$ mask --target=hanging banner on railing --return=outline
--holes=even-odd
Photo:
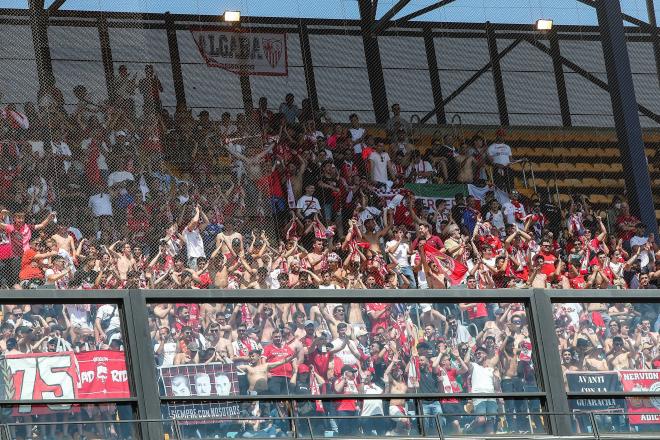
[[[14,415],[51,414],[57,412],[77,412],[79,407],[69,404],[57,404],[57,400],[130,398],[127,370],[124,351],[99,350],[79,353],[66,352],[23,354],[8,354],[0,364],[0,378],[6,400],[51,400],[56,402],[48,405],[19,405],[14,408]]]
[[[597,393],[603,393],[621,391],[621,386],[617,372],[604,372],[568,371],[566,374],[566,381],[570,392],[594,393],[593,397],[588,398],[570,399],[569,401],[571,409],[585,411],[604,411],[616,409],[622,410],[624,406],[624,399],[599,398]]]
[[[128,377],[124,353],[120,351],[104,350],[84,352],[75,354],[79,366],[80,384],[80,388],[78,392],[80,399],[105,399],[126,398],[130,397],[128,382]]]
[[[618,372],[624,392],[660,392],[660,370],[622,370]],[[626,399],[627,403],[627,412],[631,413],[629,419],[629,424],[656,424],[660,423],[660,398],[630,397]]]
[[[208,66],[222,68],[237,74],[245,75],[288,76],[287,42],[286,33],[278,33],[256,32],[252,30],[221,30],[197,29],[191,31],[194,40],[202,57]]]
[[[191,396],[204,397],[225,397],[239,394],[238,376],[232,364],[209,363],[211,364],[191,364],[162,367],[158,368],[162,387],[167,397],[187,397]],[[240,416],[240,404],[235,401],[223,401],[221,402],[171,402],[164,405],[163,416],[172,419],[230,418]],[[187,421],[186,424],[210,423],[198,421]]]

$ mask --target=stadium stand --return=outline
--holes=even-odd
[[[575,74],[590,76],[594,64],[581,74],[568,64],[601,44],[595,28],[566,27],[560,36],[508,25],[394,27],[379,37],[388,91],[381,106],[371,86],[373,68],[358,23],[258,18],[243,29],[218,26],[214,17],[59,12],[0,10],[0,33],[10,42],[0,52],[10,71],[25,61],[38,69],[19,81],[0,83],[0,331],[0,440],[276,438],[497,438],[655,436],[660,428],[660,301],[660,249],[652,228],[631,213],[630,176],[625,175],[618,135],[601,100],[576,100]],[[213,64],[213,32],[233,38],[248,28],[251,35],[285,35],[284,75],[272,75],[283,49],[268,39],[270,66],[259,76],[237,78],[244,71]],[[652,94],[642,87],[643,142],[653,190],[660,188],[660,141]],[[629,34],[638,80],[658,73],[645,65],[646,27]],[[544,110],[526,106],[534,93],[559,95],[565,70],[574,112],[539,98]],[[539,63],[537,49],[559,37],[563,53]],[[519,48],[498,60],[498,40]],[[562,80],[540,81],[535,75],[549,72]],[[486,88],[478,78],[485,74],[493,77]],[[334,59],[338,47],[346,59]]]

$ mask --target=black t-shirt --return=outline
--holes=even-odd
[[[81,269],[76,272],[72,284],[75,286],[89,285],[90,286],[94,285],[98,274],[95,270],[86,271]]]
[[[319,195],[319,202],[322,204],[329,204],[334,203],[333,191],[329,188],[325,188],[319,185],[317,192]],[[325,184],[334,186],[338,188],[339,186],[339,180],[335,178],[322,176],[319,181]]]
[[[420,369],[420,375],[419,379],[420,389],[420,393],[427,394],[433,394],[438,393],[439,389],[439,380],[438,375],[431,370]],[[433,401],[432,399],[427,401]]]

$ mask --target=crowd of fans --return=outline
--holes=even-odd
[[[105,102],[94,102],[82,85],[74,88],[77,105],[65,106],[62,92],[56,88],[39,94],[39,102],[5,106],[0,116],[0,287],[78,289],[157,288],[444,288],[464,285],[470,288],[523,288],[528,287],[597,288],[656,287],[656,240],[630,212],[624,198],[617,195],[608,211],[594,211],[586,197],[578,195],[562,210],[542,197],[524,198],[512,188],[511,149],[505,142],[506,133],[499,130],[491,143],[480,136],[464,140],[447,133],[425,150],[409,143],[410,127],[395,103],[382,138],[374,136],[353,114],[347,124],[330,121],[330,115],[313,108],[306,98],[299,107],[290,93],[275,111],[263,97],[251,114],[225,115],[214,121],[206,110],[196,115],[182,106],[171,115],[161,104],[162,84],[150,65],[140,78],[121,65],[114,83],[114,94]],[[439,199],[431,208],[404,188],[407,183],[452,183],[496,184],[479,199],[467,193],[455,193],[453,200]],[[495,187],[508,191],[508,198],[496,197]]]
[[[660,369],[660,305],[656,303],[563,303],[554,305],[556,335],[559,342],[559,352],[561,356],[563,372],[585,371],[654,370]]]
[[[518,303],[470,303],[448,304],[414,303],[259,303],[164,303],[150,305],[150,324],[156,362],[159,367],[216,363],[231,365],[238,375],[236,394],[257,396],[310,395],[310,401],[299,401],[294,414],[305,417],[337,416],[333,419],[313,420],[315,433],[332,431],[341,436],[360,434],[405,436],[418,433],[421,424],[427,433],[437,432],[435,420],[412,417],[421,414],[429,416],[443,415],[440,419],[446,431],[455,433],[544,432],[541,416],[527,413],[540,411],[539,400],[469,399],[450,396],[456,393],[486,393],[538,391],[525,307]],[[268,401],[260,401],[260,415],[274,411]],[[349,396],[356,394],[374,395],[374,399],[358,400]],[[336,395],[336,400],[313,400],[313,396]],[[422,394],[419,408],[411,399],[416,394]],[[263,428],[247,427],[248,434]],[[438,392],[450,395],[439,399]]]
[[[0,328],[0,355],[17,355],[34,353],[75,352],[82,352],[98,350],[122,350],[123,344],[119,307],[114,304],[33,304],[13,305],[3,304]]]

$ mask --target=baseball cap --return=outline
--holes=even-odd
[[[341,368],[341,372],[342,374],[349,371],[351,372],[355,372],[355,369],[350,365],[345,365]]]
[[[315,329],[317,326],[317,325],[315,321],[310,320],[306,320],[304,323],[304,327],[313,326]]]
[[[355,333],[356,338],[357,337],[360,337],[368,334],[368,332],[363,328],[358,328]]]
[[[298,366],[298,373],[307,373],[311,370],[310,369],[308,365],[303,363]]]
[[[427,312],[431,310],[432,309],[432,305],[429,303],[424,303],[420,304],[422,312]]]

